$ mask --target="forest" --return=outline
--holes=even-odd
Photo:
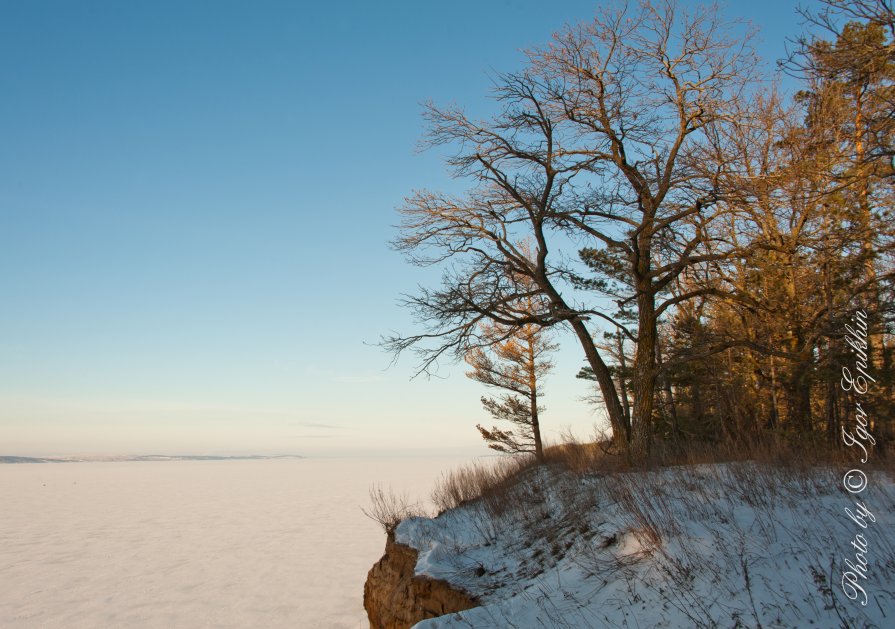
[[[491,96],[494,115],[482,121],[458,106],[427,105],[425,145],[448,152],[447,164],[466,189],[459,195],[426,190],[415,192],[400,206],[401,224],[393,245],[410,263],[442,270],[441,281],[404,298],[422,330],[382,339],[391,353],[416,352],[420,374],[446,359],[469,363],[469,376],[499,392],[482,403],[499,425],[477,428],[493,449],[543,455],[538,401],[559,326],[571,330],[586,362],[579,376],[592,381],[611,430],[611,448],[634,461],[647,460],[660,444],[699,443],[746,447],[767,440],[790,445],[844,447],[856,424],[868,445],[883,454],[893,435],[895,324],[892,210],[895,178],[895,14],[890,0],[822,0],[802,10],[804,32],[792,34],[787,58],[762,65],[755,54],[752,29],[716,7],[686,7],[669,0],[604,8],[592,22],[570,25],[542,47],[528,50],[523,69],[498,75]]]

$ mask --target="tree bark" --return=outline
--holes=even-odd
[[[536,460],[540,463],[544,461],[543,447],[539,424],[538,399],[537,378],[535,348],[535,342],[530,336],[527,340],[527,346],[529,366],[528,373],[528,381],[530,404],[531,425],[534,442]]]
[[[791,426],[807,433],[811,431],[813,423],[812,419],[810,390],[811,386],[810,377],[811,359],[807,357],[795,363],[787,387],[788,420]]]
[[[576,317],[569,321],[584,351],[589,364],[597,380],[606,407],[613,433],[613,441],[624,452],[628,453],[631,436],[631,427],[626,421],[610,371],[595,347],[591,334],[581,319]]]
[[[630,404],[626,380],[628,367],[624,349],[623,337],[620,333],[616,333],[619,361],[619,373],[618,378],[619,388],[619,392],[623,408],[625,423],[630,424],[631,419]]]
[[[657,335],[654,294],[647,278],[638,283],[638,338],[634,364],[634,377],[633,381],[634,399],[631,427],[631,455],[634,460],[643,460],[649,456],[651,448],[652,422],[657,376],[656,362],[655,358]]]

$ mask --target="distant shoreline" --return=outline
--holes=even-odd
[[[173,461],[216,461],[241,460],[303,459],[307,457],[296,455],[255,455],[233,456],[199,455],[142,455],[138,456],[96,456],[74,457],[34,457],[12,456],[0,456],[0,464],[29,464],[52,463],[101,462],[130,462]]]

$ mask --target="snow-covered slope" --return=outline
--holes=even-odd
[[[420,551],[415,572],[447,581],[482,599],[483,606],[416,624],[417,628],[483,627],[895,627],[895,533],[890,516],[895,512],[895,486],[887,473],[873,472],[870,485],[859,497],[877,521],[858,517],[855,497],[843,491],[838,471],[819,469],[808,471],[740,463],[667,469],[660,471],[581,477],[548,468],[533,470],[511,489],[446,512],[434,519],[414,518],[399,524],[395,539]],[[857,582],[867,592],[867,604],[847,599],[840,584],[847,559],[860,571],[863,558],[867,560],[866,579],[859,573]]]

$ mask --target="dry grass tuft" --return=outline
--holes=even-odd
[[[421,506],[415,503],[410,503],[406,495],[396,495],[391,487],[387,490],[375,484],[369,491],[371,506],[369,510],[362,508],[363,513],[368,517],[379,523],[387,534],[392,534],[399,523],[404,520],[413,517],[425,516],[425,513]]]
[[[432,492],[431,498],[439,513],[455,508],[463,504],[482,498],[495,504],[499,504],[520,475],[537,466],[534,457],[517,455],[500,457],[484,462],[475,462],[442,475]]]

